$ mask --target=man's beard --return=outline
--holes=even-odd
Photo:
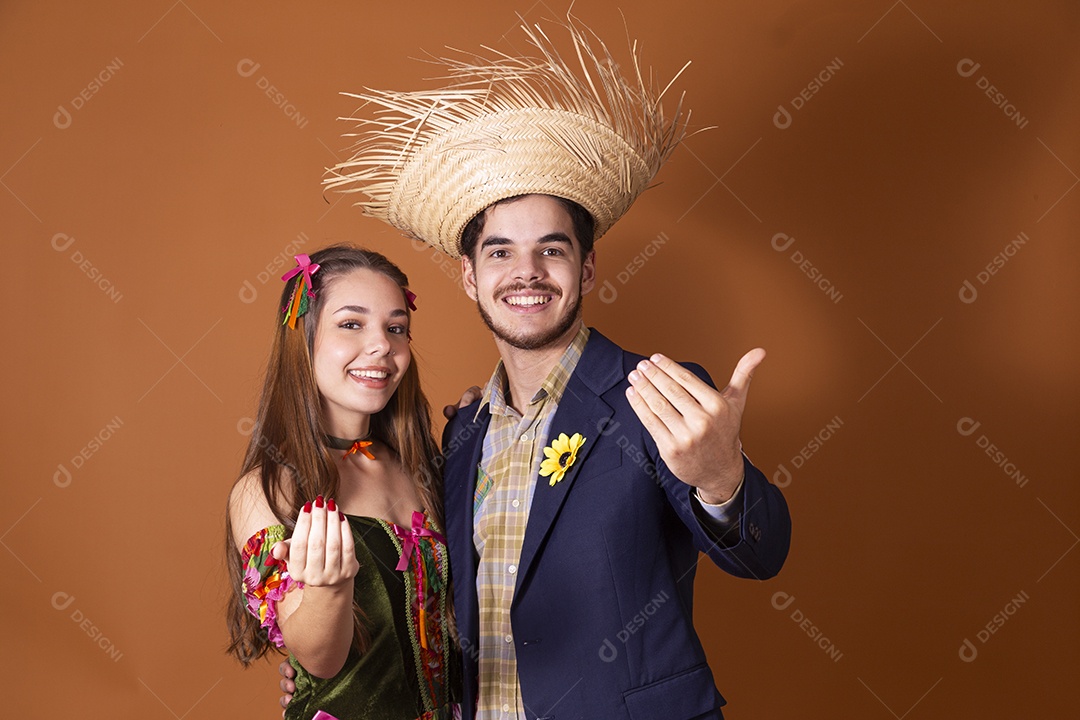
[[[580,316],[583,300],[579,284],[577,300],[551,329],[532,335],[514,334],[506,328],[497,326],[491,316],[477,298],[477,308],[486,325],[498,339],[519,350],[535,350],[545,348],[557,341],[572,328]],[[557,289],[541,285],[512,287],[502,292],[496,302],[500,302],[506,294],[520,290],[540,290],[558,297],[562,297]]]

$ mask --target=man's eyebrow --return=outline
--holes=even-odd
[[[554,232],[543,236],[537,240],[537,244],[552,243],[561,243],[572,244],[570,237],[566,234],[562,232]],[[490,236],[482,241],[481,247],[486,248],[492,246],[500,246],[513,244],[513,240],[500,236]]]

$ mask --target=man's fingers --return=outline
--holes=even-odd
[[[626,391],[626,396],[630,405],[639,419],[658,445],[666,444],[671,435],[669,428],[654,412],[635,387],[631,386]]]
[[[725,396],[737,396],[744,399],[747,392],[754,372],[766,356],[766,351],[761,348],[755,348],[747,353],[740,359],[724,392]]]
[[[475,385],[468,388],[463,394],[456,405],[451,404],[444,406],[443,411],[444,417],[448,420],[452,419],[456,416],[458,409],[465,407],[478,400],[482,397],[482,391],[480,387]]]
[[[669,397],[680,411],[684,413],[692,408],[692,403],[703,405],[707,402],[709,398],[714,397],[715,390],[689,370],[663,354],[653,354],[648,362],[670,380],[672,393]],[[684,398],[687,405],[685,409],[675,400]],[[667,395],[667,386],[662,385],[654,379],[656,383]]]
[[[464,407],[480,399],[482,392],[479,386],[474,385],[467,389],[459,401],[458,408]]]
[[[682,417],[701,407],[706,392],[715,393],[713,389],[694,376],[689,370],[663,355],[653,355],[652,357],[637,364],[637,371],[643,373],[661,394]],[[703,386],[697,389],[694,383]]]
[[[653,367],[649,370],[651,377],[647,375],[639,369],[632,371],[628,378],[632,386],[654,415],[673,433],[683,426],[683,412],[691,412],[696,402],[683,391],[676,389],[677,385],[670,377]],[[668,392],[678,396],[678,401],[682,408],[675,405],[672,400],[657,384],[666,382]]]

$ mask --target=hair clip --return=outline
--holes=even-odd
[[[308,311],[309,299],[315,299],[315,294],[312,288],[312,274],[321,268],[318,264],[311,262],[309,256],[305,254],[293,256],[298,265],[283,275],[281,279],[286,282],[299,275],[296,282],[295,290],[289,303],[283,310],[285,317],[283,324],[288,323],[290,328],[295,328],[296,319]]]
[[[405,296],[407,304],[411,311],[416,311],[417,309],[415,302],[417,298],[416,294],[407,289],[404,289]]]

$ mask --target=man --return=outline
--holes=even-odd
[[[478,700],[477,717],[719,717],[722,703],[692,624],[693,581],[699,549],[729,574],[765,580],[779,571],[788,550],[790,522],[782,495],[742,456],[738,436],[750,376],[765,354],[757,349],[744,356],[724,392],[714,390],[699,367],[684,368],[661,355],[646,359],[630,355],[582,324],[581,297],[593,287],[596,268],[589,227],[576,228],[566,201],[543,195],[528,195],[493,204],[464,231],[462,269],[465,287],[494,336],[502,359],[479,402],[461,409],[445,429],[445,512],[459,630],[465,654],[465,709]],[[557,437],[584,437],[579,447],[558,447]],[[541,462],[546,456],[556,468],[545,476]]]
[[[460,259],[464,286],[494,336],[501,360],[479,400],[462,408],[444,430],[445,515],[457,620],[464,657],[464,715],[482,718],[721,718],[721,698],[692,623],[693,583],[699,551],[731,575],[765,580],[779,572],[788,551],[791,521],[782,495],[741,453],[739,431],[750,378],[765,352],[755,349],[741,358],[727,387],[717,392],[701,367],[631,355],[582,323],[582,297],[595,285],[595,242],[627,211],[686,133],[680,109],[667,118],[647,72],[624,77],[605,46],[567,17],[578,67],[564,61],[544,32],[525,30],[542,57],[445,60],[458,83],[443,90],[409,93],[369,90],[355,96],[377,111],[362,123],[357,153],[333,170],[328,186],[365,195],[362,210]]]

